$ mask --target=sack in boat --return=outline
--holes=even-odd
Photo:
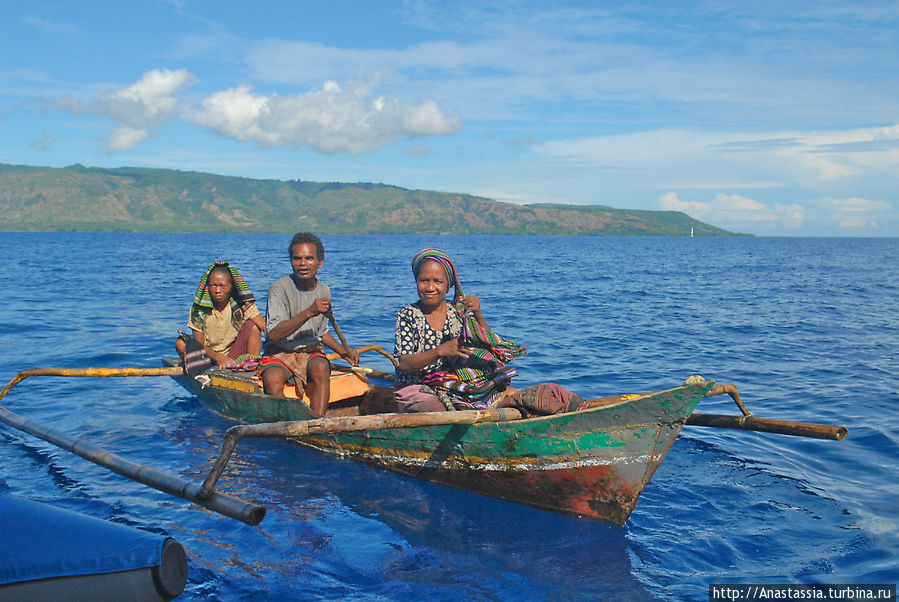
[[[194,378],[204,373],[215,365],[208,355],[203,344],[198,341],[193,337],[184,333],[179,330],[179,336],[185,342],[184,369],[187,374]]]
[[[545,415],[579,411],[587,408],[588,404],[584,398],[554,383],[542,383],[526,387],[510,396],[515,406],[523,412],[526,416]]]

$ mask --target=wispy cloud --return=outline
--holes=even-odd
[[[769,205],[743,196],[732,194],[719,194],[710,202],[680,200],[676,193],[667,193],[658,200],[660,209],[683,212],[699,220],[729,227],[734,224],[763,223],[795,229],[801,228],[805,218],[805,208],[799,204],[782,205],[778,204]]]
[[[173,56],[231,62],[247,68],[254,83],[309,87],[328,81],[376,80],[384,93],[394,96],[434,98],[440,105],[460,111],[469,120],[532,120],[537,117],[600,133],[605,123],[637,129],[666,120],[669,127],[723,126],[731,129],[737,124],[759,128],[810,127],[819,122],[878,123],[893,109],[899,83],[884,77],[868,77],[854,66],[862,63],[884,74],[899,66],[899,58],[883,56],[882,45],[897,42],[895,10],[886,2],[854,8],[840,5],[742,7],[730,2],[714,2],[688,7],[671,4],[628,5],[615,8],[597,8],[558,3],[508,2],[497,3],[461,2],[448,6],[438,2],[407,1],[398,11],[408,25],[433,32],[429,40],[369,47],[323,43],[306,39],[246,39],[219,25],[182,38]],[[864,29],[881,42],[873,45],[845,33]]]
[[[41,136],[41,137],[33,141],[31,145],[33,149],[34,148],[38,150],[47,150],[53,145],[53,140],[45,131]]]
[[[892,207],[887,202],[856,198],[837,199],[830,198],[821,200],[822,204],[831,212],[841,228],[861,230],[876,229],[882,225],[881,221],[885,219],[895,219],[895,214],[891,211]]]
[[[664,187],[687,187],[686,181],[698,182],[702,173],[720,183],[721,175],[738,168],[740,173],[754,173],[760,182],[794,182],[807,186],[818,185],[834,180],[878,172],[891,173],[899,178],[899,126],[882,127],[841,130],[754,133],[750,132],[723,132],[668,128],[652,131],[585,138],[549,141],[537,146],[537,150],[549,159],[583,165],[592,165],[600,169],[638,172],[656,180]]]
[[[59,21],[37,17],[27,17],[23,20],[26,25],[43,33],[53,35],[64,35],[69,36],[76,35],[80,35],[84,33],[82,29],[73,25]]]
[[[789,204],[767,203],[734,194],[719,194],[710,202],[682,200],[674,193],[667,193],[658,199],[660,209],[684,212],[692,217],[730,229],[750,229],[761,234],[796,234],[800,232],[839,233],[847,235],[862,233],[891,232],[897,221],[897,213],[888,202],[857,198],[817,198]]]

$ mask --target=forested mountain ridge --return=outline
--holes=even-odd
[[[694,219],[681,212],[616,209],[597,205],[581,206],[557,204],[518,205],[464,194],[405,189],[385,184],[263,180],[176,170],[125,167],[110,169],[74,165],[64,168],[37,167],[0,164],[0,230],[13,231],[33,230],[43,231],[290,232],[301,230],[330,233],[513,234],[610,235],[688,235],[725,236],[734,234]]]

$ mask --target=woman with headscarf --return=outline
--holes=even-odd
[[[491,331],[481,311],[480,298],[463,293],[454,264],[447,254],[437,249],[427,248],[415,255],[412,262],[419,300],[396,313],[395,345],[394,353],[399,363],[395,376],[395,397],[400,412],[436,411],[469,408],[490,408],[505,405],[506,394],[516,391],[508,385],[515,373],[514,369],[504,364],[523,353],[524,349],[513,342],[504,340]],[[452,304],[446,298],[450,287],[455,288]]]
[[[254,356],[258,358],[261,351],[261,333],[265,331],[265,321],[255,304],[255,297],[237,269],[225,261],[216,261],[207,268],[201,278],[189,314],[188,327],[192,329],[194,339],[204,346],[207,356],[221,368],[238,360]],[[185,357],[186,340],[179,337],[176,341],[176,348],[183,361]]]

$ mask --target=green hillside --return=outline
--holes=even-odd
[[[0,164],[0,231],[45,231],[290,232],[301,230],[330,233],[513,234],[614,235],[689,235],[692,227],[696,236],[726,236],[734,233],[700,222],[680,212],[613,209],[605,206],[581,206],[554,204],[518,205],[462,194],[405,189],[383,184],[264,180],[164,169],[125,168],[105,169],[74,165],[63,169]]]

